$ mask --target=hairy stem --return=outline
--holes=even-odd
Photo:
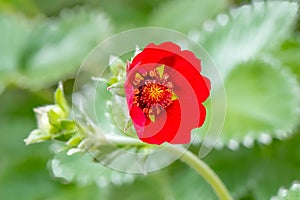
[[[219,199],[224,200],[231,200],[233,199],[224,184],[212,169],[204,162],[191,152],[183,148],[182,146],[178,145],[167,145],[163,147],[166,151],[176,156],[181,157],[179,158],[193,169],[209,183],[214,190]],[[115,137],[115,136],[111,137],[109,136],[105,138],[111,143],[115,145],[129,145],[138,146],[145,145],[145,143],[144,143],[139,140],[132,138],[119,136]]]
[[[220,179],[217,175],[206,163],[199,159],[196,155],[189,151],[181,147],[177,147],[169,145],[167,148],[167,150],[175,155],[181,156],[180,159],[192,168],[209,183],[214,190],[216,194],[219,198],[221,200],[231,200],[233,199],[230,194],[223,182]]]

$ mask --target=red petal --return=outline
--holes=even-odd
[[[176,100],[170,105],[164,113],[156,117],[156,121],[150,123],[142,129],[141,128],[137,129],[136,125],[135,125],[139,138],[143,141],[150,144],[161,144],[165,142],[168,142],[172,144],[185,144],[190,142],[191,136],[191,130],[198,127],[202,125],[206,115],[205,108],[201,103],[199,106],[195,105],[188,104],[188,99],[184,99],[185,102]]]
[[[139,65],[148,64],[166,64],[164,63],[158,62],[160,61],[164,58],[172,56],[177,53],[180,52],[180,47],[177,45],[171,42],[165,42],[158,45],[156,45],[153,43],[151,43],[145,47],[143,51],[137,55],[136,55],[132,61],[132,62],[128,68],[128,70],[130,70]]]
[[[181,120],[181,112],[180,105],[178,100],[175,100],[167,109],[167,110],[162,113],[161,112],[159,116],[157,116],[155,122],[148,123],[150,124],[144,128],[143,132],[138,133],[138,135],[143,137],[140,137],[141,140],[150,144],[161,144],[165,142],[169,142],[173,140],[173,138],[177,135]]]
[[[199,122],[198,127],[201,127],[203,124],[205,120],[206,116],[206,109],[203,104],[199,104],[200,118]]]
[[[208,97],[210,93],[210,87],[209,80],[205,77],[201,75],[196,66],[194,66],[187,60],[179,56],[177,56],[174,64],[171,70],[166,73],[170,73],[170,78],[171,82],[173,82],[176,87],[175,92],[178,96],[185,95],[184,88],[187,87],[187,84],[191,85],[197,95],[197,98],[199,102],[204,102]]]
[[[188,62],[189,64],[190,65],[194,67],[200,74],[201,70],[201,61],[197,58],[193,52],[186,50],[184,50],[176,54],[177,57],[179,57],[184,60]]]
[[[130,110],[130,115],[132,119],[134,125],[138,127],[144,127],[146,122],[146,118],[143,112],[140,108],[136,106],[132,106]]]

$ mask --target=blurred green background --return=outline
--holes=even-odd
[[[119,174],[95,164],[83,165],[76,156],[69,158],[56,154],[56,160],[62,160],[65,165],[56,166],[51,159],[55,156],[48,143],[25,146],[24,141],[30,131],[37,126],[33,108],[53,103],[53,93],[59,80],[63,80],[69,100],[72,91],[73,77],[86,55],[101,41],[115,33],[135,27],[154,26],[170,28],[188,35],[206,48],[220,69],[224,78],[228,101],[227,116],[222,137],[217,149],[213,150],[204,160],[212,167],[225,183],[235,199],[268,199],[276,194],[280,187],[289,187],[293,181],[300,180],[299,92],[300,58],[300,49],[298,8],[296,4],[265,5],[261,7],[242,6],[252,2],[245,0],[183,0],[59,0],[0,0],[0,196],[0,200],[43,200],[98,199],[103,200],[128,199],[156,199],[177,200],[194,199],[217,199],[211,189],[198,175],[179,161],[161,171],[145,176],[127,177],[122,182]],[[197,153],[199,149],[199,144],[193,144],[191,150]],[[93,175],[100,180],[90,180]]]

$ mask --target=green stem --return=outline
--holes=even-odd
[[[176,156],[180,157],[180,159],[192,168],[209,183],[216,193],[220,200],[231,200],[233,199],[224,184],[213,170],[204,162],[191,152],[183,148],[182,146],[166,145],[165,150],[171,153]],[[126,145],[143,146],[146,144],[138,140],[133,138],[116,136],[118,137],[113,136],[109,136],[105,138],[110,142],[115,145]]]
[[[182,148],[177,148],[173,146],[169,145],[167,148],[167,150],[175,155],[180,156],[181,156],[180,159],[192,168],[209,183],[216,193],[220,200],[231,200],[233,199],[230,194],[223,182],[220,179],[217,175],[206,163],[199,159],[196,155],[189,151],[181,147]]]

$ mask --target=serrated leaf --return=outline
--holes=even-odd
[[[133,181],[135,175],[131,174],[120,173],[114,170],[104,166],[99,163],[93,162],[93,158],[88,152],[84,153],[79,153],[68,156],[65,152],[57,153],[51,162],[51,166],[53,173],[56,177],[61,178],[69,182],[76,182],[81,185],[88,185],[92,183],[96,183],[100,187],[105,187],[112,183],[115,184],[120,185],[124,183]]]
[[[41,24],[34,30],[29,39],[30,43],[28,45],[26,50],[31,53],[23,56],[24,66],[24,77],[26,81],[21,81],[22,86],[33,88],[40,88],[45,85],[56,82],[60,79],[74,74],[90,51],[101,41],[111,34],[111,30],[108,21],[104,15],[97,12],[88,12],[83,9],[63,11],[59,18],[55,20],[49,20]],[[36,42],[30,42],[34,40]]]
[[[226,77],[237,64],[250,60],[278,45],[292,33],[292,26],[297,18],[297,13],[298,5],[296,2],[276,1],[268,1],[266,2],[255,2],[251,5],[246,5],[236,9],[231,10],[230,15],[219,15],[216,21],[207,21],[204,25],[204,30],[200,34],[200,42],[208,52],[217,66],[223,76]]]
[[[289,189],[282,189],[284,188],[279,189],[278,194],[276,197],[272,197],[271,200],[296,200],[300,199],[300,186],[299,182],[297,182],[295,181]]]
[[[235,68],[227,78],[225,82],[226,100],[226,114],[224,126],[221,134],[218,140],[219,145],[226,145],[235,150],[242,144],[250,148],[256,140],[264,144],[269,144],[273,138],[287,138],[297,126],[299,121],[299,87],[295,77],[290,73],[276,64],[271,64],[264,61],[254,60],[236,66]],[[203,128],[198,129],[198,137],[204,137],[203,132],[208,129],[209,124],[205,123]],[[207,105],[209,117],[211,107]]]
[[[267,138],[280,137],[278,134],[279,131],[285,132],[289,132],[294,129],[297,125],[299,117],[299,111],[297,110],[299,106],[298,90],[298,86],[293,75],[277,67],[261,61],[251,61],[237,66],[228,77],[225,83],[225,88],[227,96],[227,106],[226,117],[222,135],[220,140],[226,144],[230,144],[231,139],[241,142],[247,137],[260,140],[263,143],[268,143]]]
[[[178,0],[174,1],[169,1],[163,4],[155,10],[150,17],[150,26],[156,26],[170,28],[181,31],[186,33],[193,30],[199,29],[204,21],[211,18],[215,16],[220,12],[224,10],[229,5],[229,1],[225,0],[212,0],[208,1],[202,0],[187,0],[185,1]]]
[[[13,83],[21,87],[29,88],[33,90],[52,85],[67,76],[73,76],[76,71],[87,55],[97,44],[111,34],[111,28],[107,18],[102,14],[96,11],[91,12],[87,11],[82,8],[78,8],[73,10],[66,10],[56,19],[37,18],[32,20],[22,17],[11,15],[0,14],[1,44],[0,51],[1,52],[0,78],[5,85]]]
[[[90,199],[97,200],[100,194],[105,200],[105,191],[101,191],[100,188],[95,186],[96,185],[81,186],[74,184],[64,184],[54,180],[50,175],[47,166],[47,159],[49,155],[44,145],[38,148],[29,150],[27,146],[23,151],[28,153],[17,159],[11,157],[11,153],[8,157],[11,162],[4,169],[0,171],[0,188],[1,198],[8,200],[22,199],[23,200],[43,199],[45,198],[53,200],[59,200],[74,199],[78,198],[82,199],[86,198]],[[20,141],[15,141],[10,145],[15,145]],[[19,192],[12,192],[14,191],[22,191],[22,196],[21,198]],[[3,168],[3,163],[0,164]]]
[[[278,59],[282,64],[282,65],[290,68],[290,70],[298,76],[298,80],[300,81],[300,64],[299,60],[300,56],[300,38],[298,35],[297,37],[291,38],[290,38],[282,43],[279,48],[273,50],[271,53],[274,59]]]
[[[11,15],[0,13],[0,28],[1,32],[0,43],[0,53],[1,51],[0,58],[1,61],[0,66],[0,74],[4,73],[7,75],[15,70],[19,67],[20,58],[24,50],[27,38],[30,32],[31,24],[23,16]],[[1,78],[9,78],[7,77],[1,76]]]

